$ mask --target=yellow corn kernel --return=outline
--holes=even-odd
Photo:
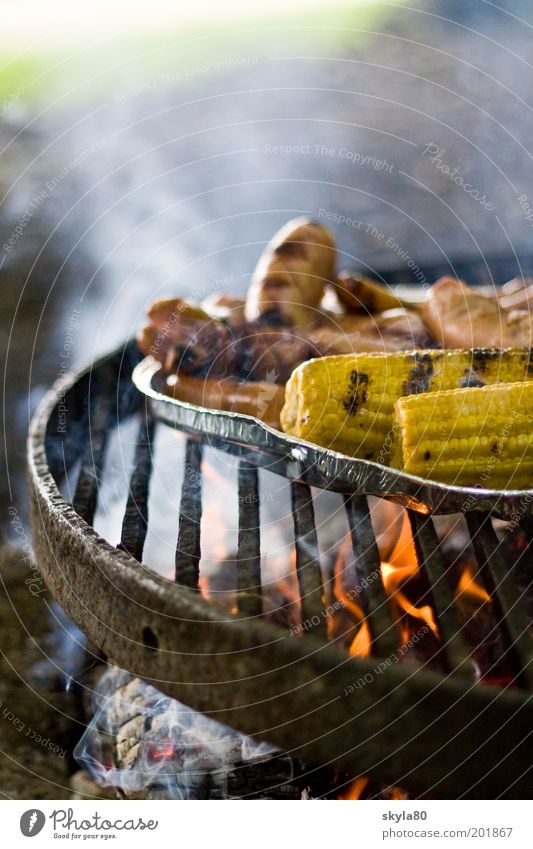
[[[295,369],[286,386],[285,404],[281,414],[281,424],[284,431],[301,438],[350,455],[387,463],[394,443],[393,419],[395,402],[402,396],[453,389],[459,387],[528,380],[531,363],[530,349],[428,350],[391,353],[352,354],[326,357],[305,362]],[[425,424],[420,421],[415,424],[421,428]],[[461,422],[461,428],[468,424]]]
[[[459,389],[399,398],[395,405],[395,418],[397,425],[397,441],[393,460],[398,467],[411,474],[456,485],[479,486],[490,489],[520,489],[533,487],[533,382],[515,382],[476,388]]]

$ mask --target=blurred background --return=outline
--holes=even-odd
[[[430,283],[433,266],[452,272],[472,260],[480,267],[498,257],[526,269],[533,253],[532,118],[533,7],[525,0],[430,0],[415,2],[272,0],[266,5],[238,0],[198,0],[193,5],[161,0],[81,4],[60,0],[30,0],[18,5],[2,1],[0,38],[0,342],[3,371],[3,438],[0,442],[0,515],[3,592],[0,604],[2,667],[0,702],[0,795],[11,798],[67,797],[68,757],[58,757],[20,731],[4,712],[14,702],[25,724],[46,728],[52,740],[75,741],[80,737],[47,656],[61,669],[61,648],[50,634],[54,612],[44,596],[32,597],[25,582],[31,569],[24,475],[25,439],[31,412],[61,371],[101,354],[135,333],[149,301],[170,293],[200,298],[217,291],[244,292],[262,247],[282,222],[301,213],[329,222],[338,240],[343,264],[378,273],[400,271],[414,284]]]

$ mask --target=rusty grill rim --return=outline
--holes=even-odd
[[[167,693],[218,719],[311,760],[337,764],[396,784],[400,777],[406,787],[422,794],[431,785],[442,795],[454,798],[461,786],[464,794],[493,793],[502,783],[484,769],[461,782],[462,770],[458,769],[456,750],[471,758],[490,741],[491,752],[500,752],[503,761],[514,748],[514,759],[525,768],[523,777],[518,776],[513,792],[528,793],[528,749],[524,740],[523,710],[531,714],[531,695],[469,684],[459,678],[423,670],[411,671],[392,666],[385,676],[374,676],[373,686],[354,695],[340,696],[357,678],[375,670],[377,658],[349,658],[310,634],[302,642],[267,623],[225,613],[188,589],[174,585],[141,567],[130,554],[115,549],[95,532],[62,497],[49,468],[45,442],[49,421],[60,395],[72,391],[81,378],[114,360],[119,370],[128,346],[120,346],[116,351],[55,384],[40,405],[32,423],[29,438],[29,480],[36,555],[50,589],[69,615],[110,658]],[[206,652],[200,660],[193,653],[177,653],[176,645],[195,644],[199,626]],[[452,742],[443,743],[429,730],[444,714]],[[280,694],[278,666],[291,666],[291,688]],[[240,653],[229,661],[216,653],[220,645],[237,647]],[[310,739],[295,746],[303,715]],[[145,642],[138,623],[141,612],[143,628],[156,637],[156,647]],[[423,741],[424,760],[421,765],[418,745],[412,743],[413,725]],[[124,616],[124,593],[133,608]],[[224,676],[229,664],[233,670],[231,682]],[[273,667],[272,638],[278,641]],[[110,593],[110,579],[116,592]]]

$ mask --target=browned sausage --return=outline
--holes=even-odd
[[[326,284],[334,279],[336,260],[336,248],[334,238],[326,227],[305,218],[297,218],[287,223],[270,241],[260,258],[252,279],[247,298],[245,314],[248,321],[260,319],[273,323],[305,327],[316,323],[320,318],[319,307]]]
[[[264,381],[250,382],[240,382],[231,378],[214,379],[210,378],[199,378],[179,373],[166,379],[165,389],[166,393],[177,399],[199,406],[254,416],[279,429],[279,417],[285,398],[285,386]]]
[[[335,288],[337,297],[347,310],[352,313],[376,313],[404,306],[404,302],[386,286],[366,276],[351,272],[345,271],[340,273]]]

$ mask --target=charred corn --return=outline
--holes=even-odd
[[[285,404],[281,414],[281,425],[285,432],[350,455],[387,463],[393,443],[393,424],[394,404],[400,397],[461,387],[528,380],[530,367],[530,349],[476,349],[455,351],[423,350],[408,352],[331,356],[305,362],[295,369],[286,386]]]
[[[400,398],[395,405],[395,414],[398,427],[396,462],[403,471],[446,483],[460,485],[480,485],[486,488],[504,488],[521,489],[533,486],[533,382],[514,383],[430,393],[423,395]]]

